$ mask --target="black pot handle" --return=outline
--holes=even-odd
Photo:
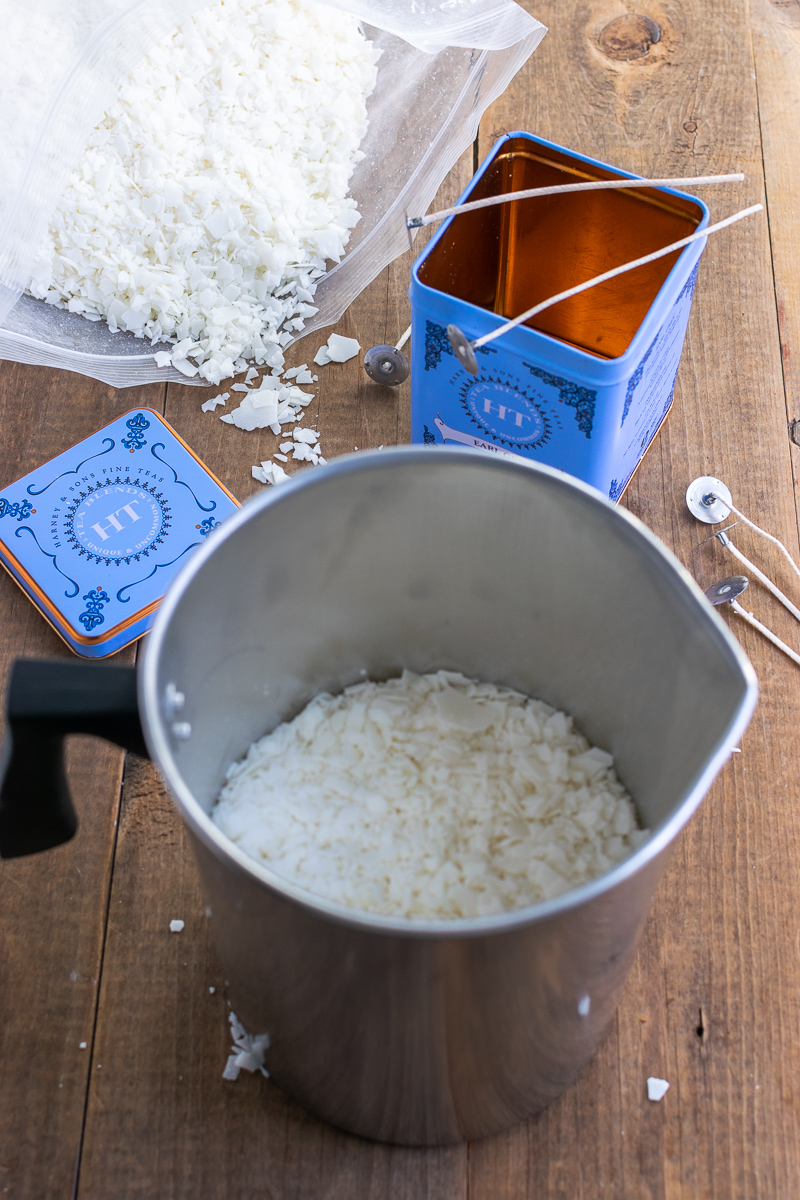
[[[138,754],[147,756],[138,710],[135,666],[104,666],[65,660],[16,660],[12,666],[7,705],[8,724],[0,767],[0,857],[11,858],[42,852],[70,840],[77,828],[77,819],[70,798],[63,761],[63,737],[72,733],[95,734]]]

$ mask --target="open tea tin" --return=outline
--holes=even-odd
[[[697,198],[673,189],[645,187],[554,195],[510,202],[449,218],[414,265],[410,291],[412,314],[412,442],[462,444],[533,459],[563,470],[597,487],[613,500],[618,500],[669,411],[704,239],[553,306],[477,351],[480,373],[473,377],[457,362],[445,330],[453,322],[473,340],[497,327],[497,316],[510,317],[589,278],[690,235],[708,224],[708,208]],[[500,138],[458,203],[535,187],[635,176],[520,131]]]
[[[0,492],[0,561],[64,641],[80,656],[93,658],[111,655],[146,632],[168,585],[191,551],[204,542],[210,532],[240,506],[230,492],[217,480],[164,419],[151,408],[138,408],[124,415]]]

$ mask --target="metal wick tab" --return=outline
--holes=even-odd
[[[710,477],[699,477],[689,485],[686,495],[687,506],[696,519],[708,524],[717,523],[734,512],[743,524],[768,541],[778,549],[794,572],[800,579],[800,568],[782,542],[752,521],[733,504],[731,493],[721,480]],[[726,530],[720,530],[714,535],[736,560],[748,569],[780,602],[800,622],[800,610],[763,571],[737,548],[728,536]]]
[[[449,324],[446,329],[447,338],[456,357],[470,374],[475,376],[479,375],[479,368],[473,346],[464,333],[454,324]]]
[[[691,514],[703,523],[714,524],[726,520],[732,510],[732,499],[731,492],[723,482],[715,477],[699,477],[689,484],[686,494],[686,503]]]
[[[393,347],[387,344],[376,345],[366,352],[364,359],[364,369],[372,380],[383,385],[397,385],[409,378],[410,366],[407,356],[401,351],[411,337],[412,328],[410,324]]]
[[[771,630],[738,603],[737,599],[748,586],[749,580],[744,576],[731,576],[717,582],[706,590],[705,594],[712,604],[716,606],[729,603],[736,614],[759,632],[796,664],[800,667],[800,655],[783,641]]]
[[[365,353],[364,360],[364,368],[369,377],[377,383],[387,385],[397,385],[405,381],[409,377],[410,369],[407,357],[396,347],[382,344],[374,346]]]
[[[733,512],[747,526],[777,547],[791,566],[796,575],[800,576],[800,569],[783,543],[753,522],[733,504],[730,491],[723,482],[713,477],[700,477],[691,482],[686,493],[687,506],[694,517],[707,524],[714,524],[726,519]],[[725,578],[705,590],[705,595],[714,606],[729,603],[735,613],[758,631],[800,667],[800,655],[736,601],[748,586],[748,577],[738,575]],[[796,619],[800,622],[800,609],[748,558],[735,546],[724,530],[719,530],[706,541],[715,538],[772,593]]]
[[[740,575],[736,575],[722,579],[705,590],[705,595],[713,605],[718,606],[726,603],[730,603],[741,595],[749,585],[749,581],[747,577]]]

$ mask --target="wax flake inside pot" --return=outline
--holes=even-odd
[[[631,799],[615,774],[612,756],[588,743],[567,715],[515,691],[442,671],[421,676],[408,672],[385,683],[359,683],[338,696],[318,695],[300,715],[254,744],[243,761],[233,765],[212,815],[219,828],[240,848],[281,875],[327,899],[369,912],[423,919],[473,917],[514,909],[557,896],[599,875],[628,855],[644,837]]]
[[[40,250],[28,289],[35,297],[153,341],[175,343],[172,352],[158,351],[159,366],[170,362],[185,375],[217,382],[245,368],[249,360],[278,369],[283,365],[282,349],[315,312],[313,291],[329,260],[338,261],[360,216],[347,188],[366,126],[366,99],[375,84],[377,54],[353,17],[333,7],[300,0],[224,0],[201,10],[155,47],[124,84],[93,136],[65,191]]]

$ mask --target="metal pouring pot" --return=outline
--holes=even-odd
[[[345,458],[264,494],[227,520],[177,577],[157,616],[138,676],[138,700],[145,740],[189,828],[233,1009],[250,1032],[271,1035],[267,1063],[273,1080],[310,1110],[355,1134],[398,1143],[430,1145],[489,1135],[538,1111],[571,1083],[592,1055],[612,1015],[672,843],[746,728],[757,694],[756,678],[740,647],[679,563],[643,525],[593,489],[555,470],[474,451],[407,447]],[[376,916],[322,900],[244,856],[208,818],[229,766],[262,734],[296,713],[316,694],[402,671],[448,668],[521,690],[571,713],[590,741],[610,751],[651,836],[631,857],[600,878],[546,903],[481,919],[422,921]],[[125,668],[59,663],[59,675],[22,666],[12,685],[5,782],[0,804],[0,853],[21,853],[69,835],[70,805],[58,765],[60,737],[71,728],[98,730],[133,749],[140,748],[133,680]]]

